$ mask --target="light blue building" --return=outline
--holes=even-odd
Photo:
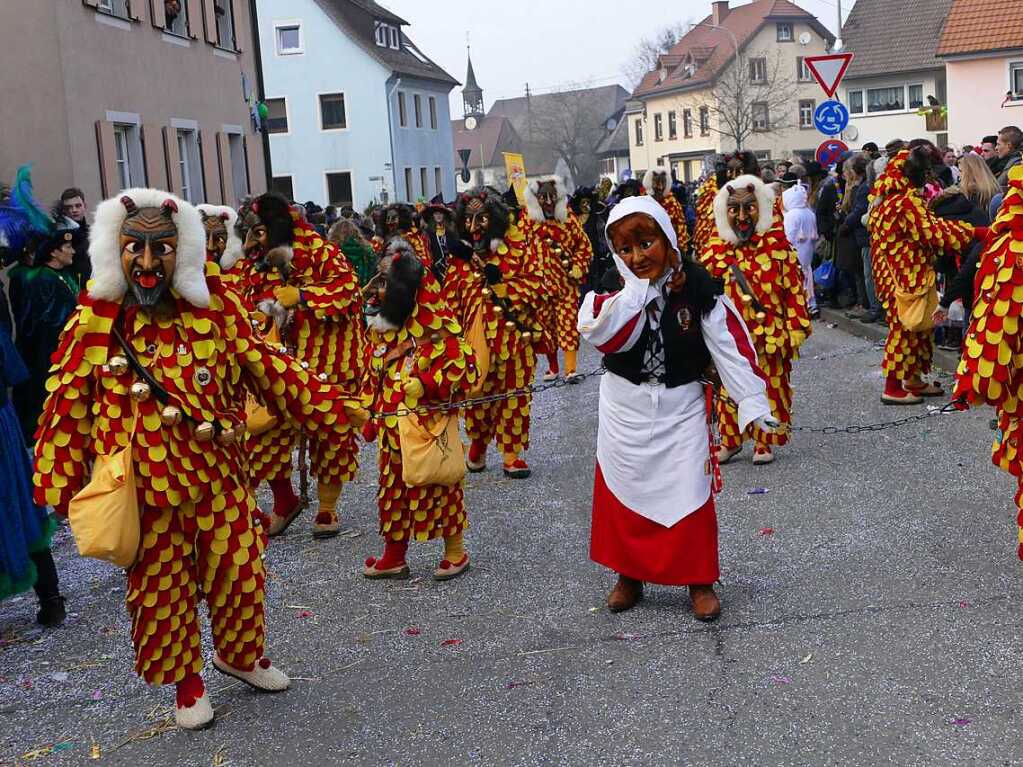
[[[298,202],[313,201],[321,205],[350,205],[360,211],[373,202],[429,200],[438,194],[450,202],[456,193],[448,92],[459,83],[417,49],[403,30],[408,23],[371,0],[257,0],[258,24],[261,45],[272,160],[272,187]]]

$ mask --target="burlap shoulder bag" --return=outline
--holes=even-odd
[[[429,485],[456,485],[463,479],[466,469],[464,448],[459,431],[457,411],[446,411],[428,415],[421,418],[416,414],[410,414],[399,417],[398,422],[402,464],[402,477],[404,484],[413,487]]]
[[[246,432],[251,436],[259,436],[269,431],[276,426],[279,420],[278,416],[272,413],[263,403],[250,393],[246,400]],[[275,346],[280,346],[280,333],[276,323],[274,321],[265,339],[268,344]]]
[[[896,286],[895,295],[898,320],[906,329],[912,332],[926,332],[932,330],[934,326],[932,318],[939,301],[934,270],[930,270],[919,288],[912,292],[902,290]]]

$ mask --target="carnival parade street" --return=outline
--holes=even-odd
[[[0,652],[0,764],[83,765],[94,747],[109,765],[513,765],[1018,764],[1018,630],[1023,614],[1009,479],[989,464],[989,414],[979,410],[936,416],[916,424],[858,435],[797,433],[771,468],[752,466],[749,449],[725,468],[720,507],[722,619],[709,625],[692,621],[684,589],[654,586],[628,614],[612,615],[603,604],[609,575],[587,558],[593,473],[597,378],[536,395],[532,482],[509,481],[493,469],[467,477],[467,504],[476,512],[465,536],[474,553],[473,571],[448,584],[429,579],[434,560],[425,548],[410,551],[411,580],[377,584],[361,577],[361,562],[376,549],[375,467],[367,455],[359,479],[346,490],[345,530],[325,545],[308,537],[309,511],[267,549],[268,651],[293,677],[284,695],[261,695],[211,670],[204,676],[217,707],[216,727],[197,734],[173,729],[172,699],[131,675],[123,576],[110,565],[78,557],[66,529],[56,536],[55,554],[70,615],[61,629],[44,631],[34,624],[36,605],[30,595],[4,602]],[[793,370],[798,426],[868,425],[928,412],[927,405],[893,411],[876,400],[881,352],[870,343],[819,323]],[[579,371],[599,367],[599,356],[584,348]]]

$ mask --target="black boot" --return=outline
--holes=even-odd
[[[57,573],[50,549],[46,549],[39,552],[30,553],[37,570],[37,578],[34,588],[40,603],[40,609],[37,615],[37,623],[47,627],[58,627],[64,622],[66,614],[64,605],[65,601],[59,592]]]

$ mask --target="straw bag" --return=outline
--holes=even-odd
[[[484,313],[481,305],[476,312],[463,337],[473,350],[475,358],[475,363],[478,376],[477,382],[469,392],[470,396],[478,395],[482,390],[490,369],[490,353],[485,333],[485,326],[483,317]]]
[[[136,411],[128,446],[109,455],[95,457],[91,481],[71,499],[67,516],[80,555],[109,562],[123,568],[131,567],[136,561],[141,538],[139,509],[134,476],[132,449],[138,417]]]
[[[456,485],[463,479],[466,469],[464,447],[459,434],[457,410],[426,416],[426,424],[415,414],[409,414],[398,418],[402,465],[402,478],[405,485],[413,487],[429,485]]]
[[[259,436],[267,432],[276,426],[279,420],[278,416],[274,414],[260,401],[250,394],[246,400],[246,432],[251,436]],[[280,334],[277,326],[274,322],[265,338],[267,344],[280,346]]]
[[[906,329],[912,332],[923,332],[930,331],[934,326],[932,317],[938,305],[939,300],[935,284],[936,280],[934,271],[929,271],[921,287],[914,291],[904,291],[896,287],[895,294],[898,320]]]

